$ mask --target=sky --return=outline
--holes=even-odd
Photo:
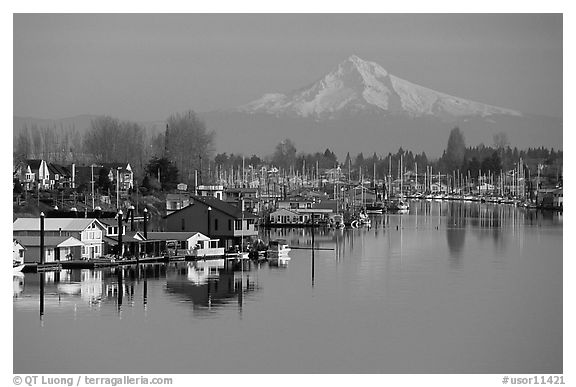
[[[304,87],[320,78],[352,54],[378,63],[394,75],[420,85],[460,97],[528,113],[562,117],[562,14],[15,14],[13,18],[13,114],[17,116],[58,119],[83,114],[105,114],[122,119],[141,121],[165,120],[170,114],[190,109],[200,112],[229,108],[245,104],[269,92],[284,92]]]

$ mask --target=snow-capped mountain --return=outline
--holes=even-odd
[[[392,75],[377,63],[364,60],[353,54],[338,65],[336,69],[308,87],[286,93],[271,93],[238,108],[234,111],[253,114],[260,113],[276,115],[287,115],[319,119],[332,119],[364,113],[372,113],[388,115],[406,115],[412,117],[434,116],[440,118],[485,117],[493,115],[501,115],[522,116],[519,112],[456,97],[420,86]]]

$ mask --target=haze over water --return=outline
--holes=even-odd
[[[287,262],[252,263],[249,270],[224,271],[220,262],[174,263],[89,271],[65,271],[45,274],[44,313],[40,319],[40,274],[26,274],[24,279],[14,277],[14,373],[408,373],[562,373],[562,214],[537,212],[502,205],[429,202],[413,202],[409,214],[375,215],[372,229],[316,230],[316,246],[335,249],[316,251],[293,249]],[[311,246],[310,230],[302,229],[262,231],[262,238],[286,238],[292,247]]]

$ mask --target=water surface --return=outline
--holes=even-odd
[[[429,202],[413,202],[410,213],[374,216],[371,229],[341,230],[316,230],[315,245],[332,250],[292,250],[289,261],[269,261],[244,267],[224,267],[223,261],[159,264],[97,270],[78,270],[43,274],[26,274],[24,278],[14,278],[14,373],[522,373],[562,373],[562,215],[500,205]],[[262,232],[262,238],[286,238],[291,246],[305,248],[311,245],[310,229],[282,229]]]

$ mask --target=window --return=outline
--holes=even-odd
[[[228,221],[228,230],[231,231],[232,229],[232,221],[230,218]]]
[[[290,208],[293,209],[297,209],[299,207],[299,203],[290,203]]]
[[[185,218],[181,218],[181,230],[184,231],[185,229]]]
[[[217,231],[218,229],[218,219],[215,219],[214,222],[214,230]]]
[[[240,220],[235,220],[234,223],[235,230],[241,230],[243,229],[242,225],[242,221]]]

